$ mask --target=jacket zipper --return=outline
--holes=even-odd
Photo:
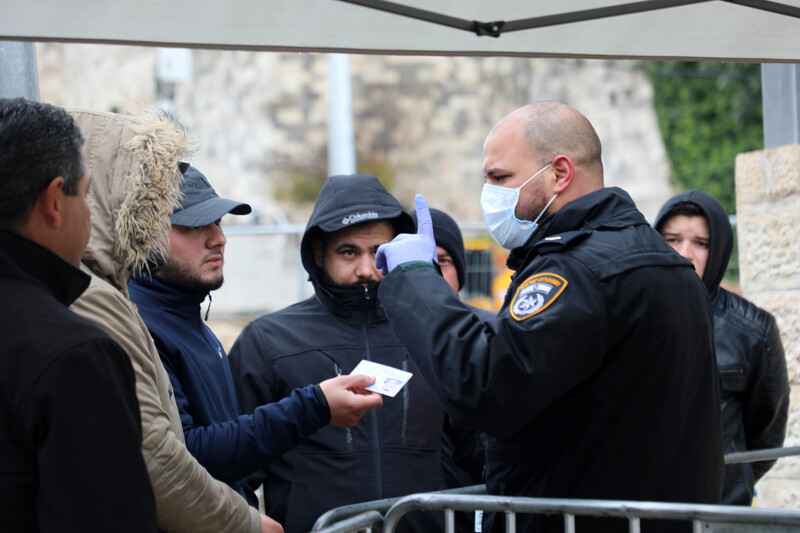
[[[372,427],[374,454],[374,460],[376,479],[376,499],[384,499],[384,494],[383,485],[382,458],[380,440],[380,434],[378,412],[380,410],[372,410],[370,414]],[[372,360],[371,347],[369,336],[369,325],[370,321],[369,308],[368,304],[365,313],[365,319],[362,323],[362,328],[364,336],[365,354],[367,360]],[[365,285],[364,292],[367,305],[371,299],[369,292],[369,288]]]
[[[347,449],[353,451],[353,445],[352,428],[346,426],[345,431],[345,437]],[[334,366],[337,377],[342,375],[342,371],[338,364],[334,361]]]

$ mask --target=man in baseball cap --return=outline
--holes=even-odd
[[[201,319],[200,304],[223,284],[223,267],[226,238],[220,224],[221,218],[227,214],[245,215],[251,212],[250,205],[218,196],[204,175],[193,166],[181,162],[180,169],[184,177],[181,187],[181,200],[171,214],[170,245],[166,263],[152,275],[135,277],[129,284],[129,292],[152,336],[173,388],[185,435],[187,448],[214,477],[227,483],[255,504],[254,494],[245,488],[243,480],[320,428],[329,424],[342,427],[353,426],[365,411],[382,406],[382,398],[377,394],[361,390],[374,382],[374,378],[361,375],[343,376],[296,388],[286,400],[259,406],[240,416],[228,359],[221,343]]]

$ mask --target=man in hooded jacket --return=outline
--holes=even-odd
[[[252,480],[257,484],[263,482],[267,513],[281,522],[288,533],[309,532],[316,518],[328,510],[343,505],[441,489],[440,450],[444,413],[404,347],[391,330],[376,294],[381,277],[373,265],[376,248],[400,232],[415,228],[410,217],[374,176],[358,174],[329,177],[321,190],[301,242],[301,259],[314,287],[315,295],[288,308],[256,319],[244,329],[229,353],[240,409],[247,414],[256,407],[286,397],[294,389],[341,374],[349,374],[363,358],[411,372],[415,375],[395,397],[384,397],[383,408],[369,412],[352,428],[325,427],[268,465],[266,471]],[[435,526],[417,521],[408,531],[433,531]],[[412,520],[403,519],[400,527],[408,527]]]
[[[177,201],[181,179],[178,163],[190,156],[193,150],[186,134],[165,116],[148,114],[126,115],[72,109],[71,114],[87,136],[87,153],[92,179],[89,201],[93,214],[90,240],[82,257],[82,270],[91,276],[90,286],[70,308],[99,326],[121,345],[130,358],[136,377],[136,393],[140,406],[142,430],[142,451],[155,494],[158,528],[163,531],[192,533],[245,532],[281,532],[281,526],[249,506],[242,496],[226,484],[213,478],[187,450],[180,418],[170,381],[146,327],[129,298],[127,285],[131,275],[143,273],[165,258],[170,214]]]
[[[733,249],[733,233],[728,214],[716,199],[703,191],[691,190],[676,195],[666,202],[657,215],[654,227],[678,253],[693,263],[711,298],[714,317],[716,357],[719,371],[724,453],[731,453],[783,446],[788,417],[789,387],[785,355],[777,324],[773,316],[744,298],[720,287]],[[775,460],[725,465],[722,504],[751,505],[755,483],[771,468]]]

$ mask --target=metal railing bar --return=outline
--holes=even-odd
[[[328,511],[318,517],[311,531],[314,532],[320,531],[339,520],[367,511],[376,511],[384,514],[395,503],[406,496],[399,497],[365,502],[335,508]],[[434,494],[461,495],[482,495],[486,494],[486,485],[474,485],[470,486],[438,491]]]
[[[449,509],[445,509],[445,533],[455,533],[455,514],[453,510]]]
[[[365,512],[340,521],[335,524],[319,530],[314,530],[322,533],[350,533],[363,530],[382,526],[383,522],[383,518],[382,514],[373,510]]]
[[[781,447],[779,448],[773,448],[732,453],[724,456],[724,460],[725,464],[732,464],[761,461],[772,460],[784,457],[791,456],[800,455],[800,447]]]
[[[575,533],[575,515],[571,514],[564,514],[565,529],[565,533]]]
[[[452,509],[459,511],[470,511],[481,508],[484,512],[501,512],[550,514],[565,513],[580,515],[641,519],[698,520],[707,522],[791,526],[800,526],[800,512],[777,509],[767,509],[717,505],[652,502],[505,497],[500,496],[420,494],[404,497],[394,504],[384,516],[384,531],[392,531],[402,515],[413,510]]]
[[[516,516],[514,512],[510,511],[505,511],[506,529],[506,533],[516,533]]]

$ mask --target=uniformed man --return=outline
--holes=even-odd
[[[482,209],[488,229],[500,244],[511,251],[507,265],[516,271],[503,306],[495,318],[484,319],[460,301],[435,268],[435,244],[426,202],[417,196],[418,234],[402,234],[378,250],[376,264],[386,275],[378,295],[398,336],[405,343],[423,375],[455,421],[469,422],[489,433],[486,470],[487,491],[496,495],[718,503],[722,476],[721,432],[711,310],[706,292],[688,261],[678,256],[649,225],[627,193],[617,188],[604,188],[600,140],[585,116],[565,105],[550,101],[531,104],[513,111],[494,126],[484,144]],[[562,520],[527,515],[518,517],[518,531],[561,531]],[[627,521],[587,519],[589,531],[627,531]],[[649,528],[676,528],[674,521]],[[487,517],[488,530],[495,517]]]

